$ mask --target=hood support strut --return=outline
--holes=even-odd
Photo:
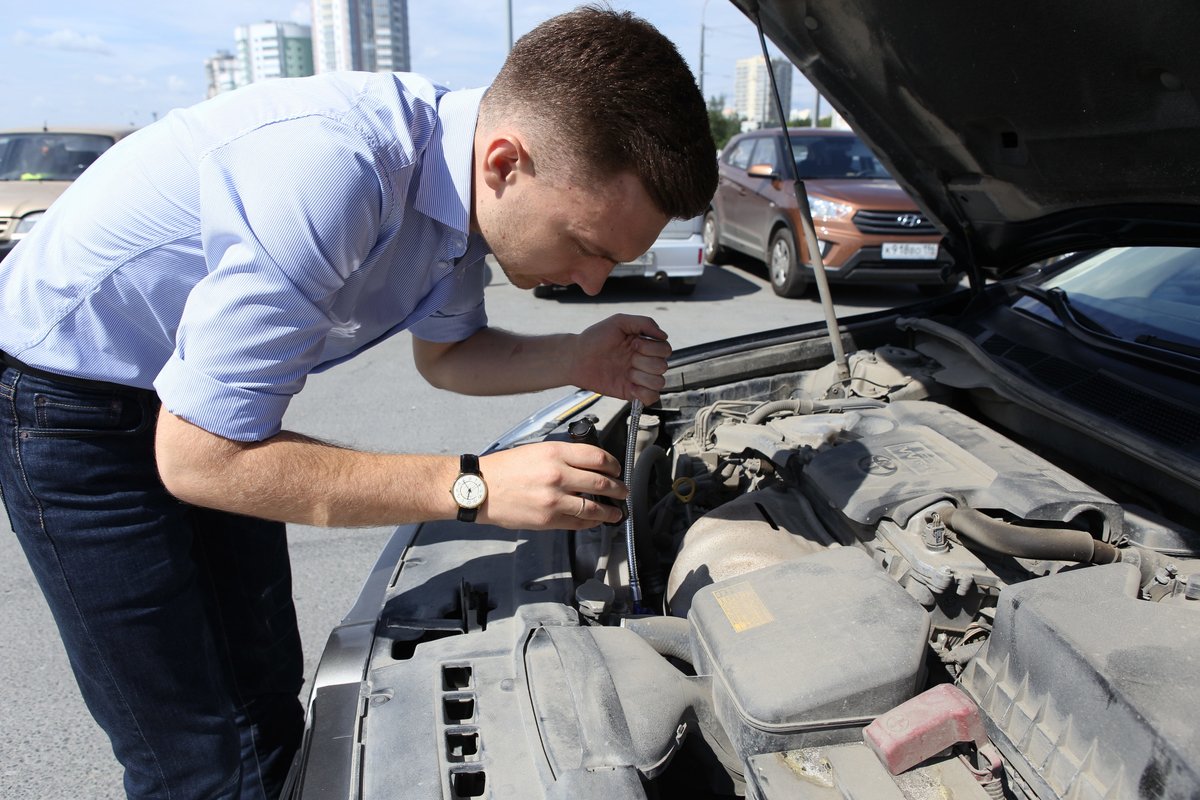
[[[787,125],[787,116],[782,103],[770,57],[768,52],[759,9],[756,4],[754,11],[754,22],[758,32],[765,65],[781,127],[793,178],[793,185],[807,249],[809,261],[812,265],[836,367],[838,380],[828,393],[828,397],[845,397],[850,375],[836,315],[833,306],[829,284],[811,215],[806,189],[795,168],[796,161]],[[813,120],[815,126],[820,120]]]

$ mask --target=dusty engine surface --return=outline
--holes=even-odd
[[[821,414],[790,415],[756,421],[729,421],[714,428],[711,447],[689,456],[695,463],[716,457],[758,471],[763,486],[709,512],[687,531],[671,574],[668,591],[672,612],[686,616],[689,590],[694,591],[698,572],[722,578],[744,568],[792,558],[834,545],[857,545],[872,551],[927,606],[932,596],[952,591],[961,597],[977,587],[997,587],[999,578],[967,547],[930,527],[930,513],[949,507],[990,510],[1029,522],[1084,526],[1105,541],[1115,541],[1122,534],[1123,518],[1121,507],[1060,469],[951,408],[933,403],[903,401],[880,407]],[[780,529],[795,536],[791,541],[775,535]]]
[[[1159,621],[1181,626],[1200,611],[1200,566],[1169,524],[1102,494],[1083,480],[948,404],[924,400],[910,383],[895,389],[820,401],[801,388],[782,400],[717,399],[674,424],[671,447],[644,447],[634,493],[642,576],[664,614],[687,622],[691,665],[711,681],[715,736],[750,772],[736,775],[750,795],[824,797],[809,781],[830,758],[858,765],[865,723],[940,683],[955,683],[976,702],[1000,751],[980,742],[967,769],[962,796],[1001,796],[1001,753],[1010,770],[1003,783],[1010,797],[1122,796],[1151,779],[1172,790],[1200,786],[1200,775],[1157,729],[1176,718],[1180,703],[1200,715],[1200,693],[1139,690],[1123,666],[1088,654],[1087,630],[1098,630],[1093,608],[1109,608],[1113,634],[1139,639]],[[1141,655],[1150,673],[1172,674],[1177,659],[1200,660],[1200,635],[1188,632],[1171,651]],[[1092,764],[1087,751],[1119,753],[1127,740],[1137,740],[1133,757]],[[1108,732],[1085,743],[1073,741],[1072,721],[1091,723]],[[828,784],[830,791],[872,791],[867,771],[846,767],[864,783]],[[856,353],[859,365],[921,357],[892,348],[885,359]],[[797,759],[770,782],[775,757]],[[582,574],[615,567],[588,561],[584,546]],[[1037,697],[1040,709],[1019,715],[1023,697]],[[1038,586],[1022,612],[1020,586]],[[1055,698],[1069,696],[1077,707],[1064,711]],[[1113,702],[1122,713],[1103,724]],[[799,785],[788,783],[798,770],[807,777]]]

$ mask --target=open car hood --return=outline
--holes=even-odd
[[[946,246],[976,277],[1000,277],[1033,261],[1071,251],[1134,244],[1200,245],[1200,61],[1194,54],[1200,35],[1200,5],[1180,0],[1133,6],[1113,0],[1076,0],[1014,7],[1003,3],[963,3],[944,0],[917,4],[878,0],[732,0],[781,49],[883,159],[896,179],[947,232]]]

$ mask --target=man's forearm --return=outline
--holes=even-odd
[[[658,399],[671,350],[666,333],[651,318],[619,314],[593,324],[580,333],[545,336],[524,336],[489,328],[482,329],[463,341],[455,343],[435,343],[413,338],[414,359],[423,377],[435,386],[465,394],[488,395],[534,391],[565,386],[576,386],[623,399],[638,399],[649,406]]]
[[[423,377],[434,386],[461,394],[485,396],[525,393],[571,385],[571,347],[577,336],[570,334],[531,336],[516,334],[494,328],[484,328],[463,342],[444,344],[414,340],[413,348],[416,364]]]
[[[223,439],[163,411],[159,420],[157,452],[160,473],[169,491],[186,502],[267,519],[320,526],[343,527],[390,525],[453,517],[457,509],[448,490],[458,470],[457,458],[446,456],[378,454],[341,448],[285,431],[261,443],[240,443]]]
[[[168,490],[187,503],[263,518],[328,527],[391,525],[454,518],[459,511],[449,491],[459,468],[458,457],[444,456],[374,454],[339,448],[286,431],[260,443],[241,443],[223,439],[163,410],[158,423],[156,449],[160,473]],[[596,495],[622,501],[626,495],[617,459],[596,446],[548,441],[488,454],[479,460],[488,487],[487,498],[477,511],[476,522],[516,529],[578,529],[618,521],[621,512],[614,505],[597,502]]]

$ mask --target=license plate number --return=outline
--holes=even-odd
[[[883,243],[882,248],[882,257],[886,259],[909,260],[933,260],[937,258],[939,246],[935,243]]]
[[[651,251],[649,251],[630,262],[621,263],[615,266],[610,275],[615,277],[633,275],[642,275],[645,271],[645,267],[654,265],[655,261],[655,254]]]

